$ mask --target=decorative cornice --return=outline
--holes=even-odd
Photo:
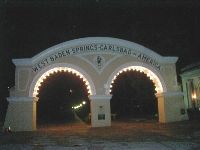
[[[179,91],[175,92],[168,92],[156,94],[156,97],[170,97],[179,96],[183,96],[183,92]]]
[[[195,77],[200,75],[200,68],[195,68],[197,69],[191,70],[189,72],[189,70],[179,75],[182,76],[180,77],[187,79],[188,78]]]
[[[112,97],[112,95],[90,95],[89,98],[91,100],[110,100]]]
[[[15,101],[21,102],[21,101],[25,102],[29,102],[34,101],[32,102],[37,102],[39,98],[35,97],[9,97],[6,99],[10,102],[17,102]]]
[[[193,71],[199,69],[200,69],[200,62],[196,62],[198,63],[195,63],[188,65],[185,67],[181,69],[182,74]]]
[[[160,58],[160,60],[159,61],[166,64],[173,64],[174,62],[174,64],[178,61],[178,57],[172,56],[169,56],[165,57]]]
[[[30,58],[23,58],[21,59],[12,59],[12,61],[15,65],[16,66],[31,66],[32,64],[32,59]]]

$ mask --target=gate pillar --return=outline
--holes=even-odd
[[[7,99],[9,103],[8,106],[7,112],[4,124],[4,128],[6,128],[10,127],[12,131],[32,131],[36,130],[36,104],[38,100],[38,98],[36,97],[8,97]]]
[[[159,122],[164,123],[173,122],[177,121],[188,120],[188,118],[184,103],[183,97],[183,93],[181,92],[167,92],[165,93],[157,94],[158,103],[159,121]]]
[[[111,96],[109,95],[92,95],[91,97],[90,95],[91,115],[91,123],[92,127],[98,127],[111,126],[111,117],[110,102]]]

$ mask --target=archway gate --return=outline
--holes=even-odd
[[[149,49],[135,43],[124,40],[114,38],[102,37],[90,37],[88,38],[84,38],[68,41],[49,48],[31,58],[17,59],[12,59],[16,67],[15,74],[15,86],[10,89],[10,97],[7,98],[9,102],[8,108],[4,125],[4,127],[11,127],[12,130],[17,131],[29,131],[36,130],[36,104],[38,100],[37,96],[40,86],[45,78],[46,78],[54,72],[63,71],[71,72],[82,78],[86,85],[88,90],[90,100],[91,112],[91,123],[92,127],[111,126],[111,118],[110,101],[111,97],[110,93],[112,89],[112,84],[117,76],[121,73],[128,70],[136,70],[145,73],[152,81],[155,84],[158,103],[159,121],[164,123],[185,120],[187,119],[187,114],[184,113],[185,107],[183,99],[183,95],[177,83],[176,64],[178,57],[163,57]]]

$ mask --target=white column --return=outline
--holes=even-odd
[[[91,108],[91,123],[92,127],[98,127],[111,126],[111,115],[110,102],[111,96],[109,95],[92,95],[91,97],[90,95],[90,100],[91,100],[90,104]]]
[[[38,98],[34,97],[10,97],[6,99],[10,102],[9,103],[8,107],[4,124],[4,128],[6,128],[10,127],[12,131],[32,131],[36,130],[36,104],[38,100]]]
[[[186,109],[183,98],[183,93],[181,92],[167,92],[165,93],[157,94],[158,103],[159,121],[159,122],[164,123],[173,122],[177,121],[188,120],[187,112]]]

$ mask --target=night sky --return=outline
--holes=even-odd
[[[3,99],[8,96],[8,87],[14,86],[14,66],[10,60],[14,58],[22,58],[31,57],[48,48],[55,45],[70,40],[85,37],[103,36],[108,37],[113,37],[128,40],[142,45],[151,49],[161,55],[166,56],[178,56],[177,69],[178,73],[180,73],[180,69],[188,65],[199,61],[200,33],[200,1],[196,0],[164,0],[166,1],[158,0],[86,0],[42,0],[0,0],[0,68],[0,97]]]

